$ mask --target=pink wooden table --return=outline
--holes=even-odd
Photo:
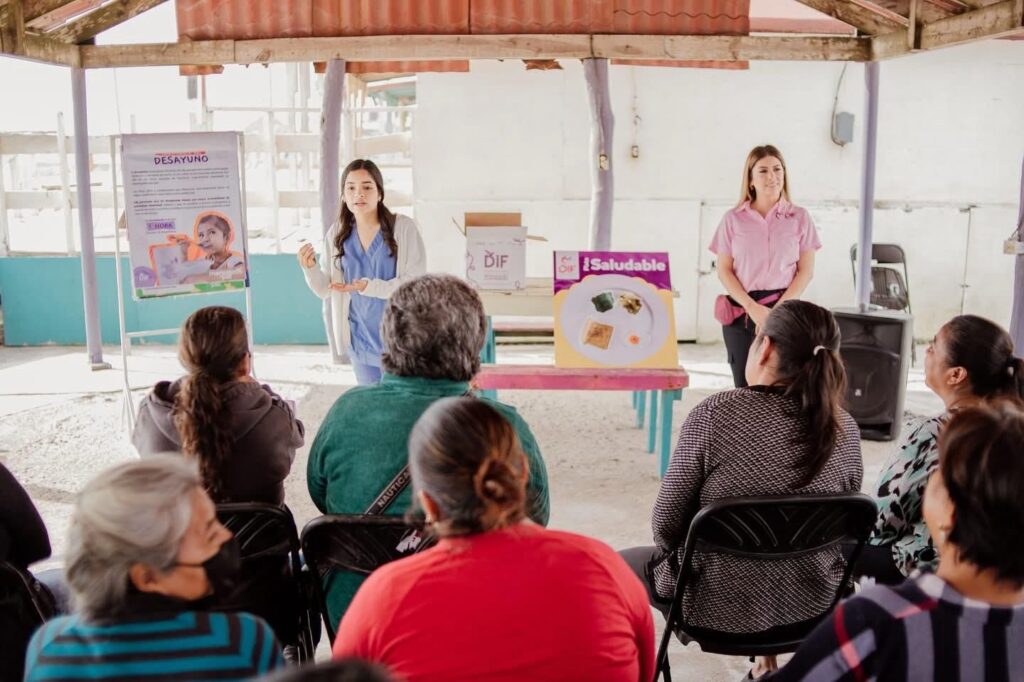
[[[658,433],[661,475],[666,470],[672,449],[672,404],[681,398],[682,390],[688,386],[689,378],[685,369],[558,368],[545,365],[527,365],[485,364],[471,382],[474,388],[484,390],[510,389],[515,390],[616,390],[633,392],[633,404],[638,416],[638,426],[643,426],[646,392],[651,391],[651,403],[648,439],[648,451],[653,452]],[[659,410],[661,414],[660,430],[657,423]]]

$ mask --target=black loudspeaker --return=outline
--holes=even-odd
[[[839,308],[832,311],[841,331],[840,353],[847,372],[846,408],[859,426],[862,438],[870,440],[893,440],[898,436],[902,425],[907,380],[913,344],[913,319],[910,314],[892,310],[874,310],[863,312],[855,308]]]

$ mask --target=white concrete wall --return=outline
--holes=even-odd
[[[711,316],[711,302],[721,287],[713,273],[706,246],[723,212],[736,202],[744,157],[751,146],[770,141],[785,152],[794,199],[812,211],[824,243],[808,298],[829,306],[850,304],[854,296],[848,248],[856,241],[863,124],[863,66],[850,63],[840,86],[843,64],[754,62],[746,72],[613,66],[610,80],[616,124],[614,156],[616,192],[613,238],[615,248],[671,251],[674,286],[682,293],[676,311],[680,338],[712,340],[721,334]],[[962,309],[1008,324],[1013,260],[1001,254],[1001,244],[1014,228],[1024,142],[1024,42],[995,41],[885,62],[882,66],[879,145],[876,189],[875,242],[900,242],[908,252],[916,337],[925,338]],[[416,215],[428,241],[431,269],[462,272],[462,237],[451,222],[468,210],[514,210],[523,212],[524,223],[550,243],[529,243],[528,276],[550,276],[551,250],[587,248],[589,211],[589,117],[581,64],[563,61],[564,71],[526,72],[520,62],[478,62],[469,74],[423,74],[419,80],[414,152]],[[856,114],[855,142],[843,148],[833,144],[828,133],[838,85],[838,108]],[[639,146],[639,159],[629,156],[632,145]]]

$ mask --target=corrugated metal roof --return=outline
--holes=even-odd
[[[463,34],[469,32],[470,0],[324,0],[314,3],[312,34],[318,36],[418,35],[423,34]]]
[[[741,35],[749,32],[749,0],[176,0],[176,12],[180,40],[249,39],[281,37],[437,34],[608,33],[641,34],[714,34]],[[351,72],[467,71],[467,61],[432,62],[350,63],[346,69]],[[659,65],[690,65],[686,62],[666,61]]]

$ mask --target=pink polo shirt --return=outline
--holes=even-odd
[[[803,252],[819,250],[822,246],[817,231],[807,210],[781,199],[764,218],[746,202],[724,214],[708,249],[717,255],[728,254],[734,258],[734,271],[739,281],[746,291],[785,289],[792,283],[800,256]]]

